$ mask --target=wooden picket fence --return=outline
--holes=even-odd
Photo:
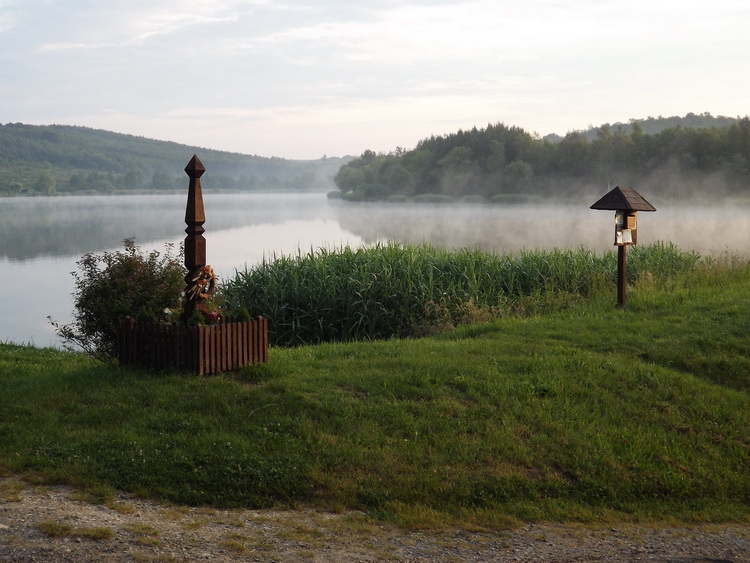
[[[120,364],[136,366],[155,370],[172,369],[204,375],[237,369],[246,365],[265,363],[268,359],[268,322],[260,316],[258,319],[239,322],[232,322],[201,326],[189,326],[155,323],[138,322],[132,319],[123,319],[120,323]]]

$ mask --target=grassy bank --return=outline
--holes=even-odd
[[[423,339],[330,344],[271,350],[271,363],[235,374],[202,379],[178,374],[157,375],[94,363],[79,355],[5,344],[0,349],[0,471],[43,482],[72,482],[102,496],[117,488],[178,502],[234,506],[311,505],[327,509],[354,508],[403,524],[436,526],[457,523],[501,526],[519,520],[567,520],[579,521],[671,519],[694,521],[749,520],[750,509],[750,271],[745,263],[701,266],[658,283],[647,276],[629,291],[627,310],[616,309],[612,290],[597,294],[556,313],[506,318]]]

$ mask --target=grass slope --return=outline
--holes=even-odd
[[[519,520],[579,521],[672,519],[694,521],[749,520],[750,499],[750,273],[743,267],[720,272],[707,268],[657,289],[645,281],[630,291],[627,310],[614,308],[612,295],[598,297],[562,312],[532,317],[504,319],[425,339],[311,346],[271,350],[271,363],[230,375],[203,379],[177,374],[157,375],[94,363],[80,355],[6,344],[0,348],[0,471],[44,482],[69,482],[101,493],[120,488],[177,502],[233,506],[310,505],[334,509],[354,506],[378,517],[410,525],[472,524],[498,527]]]

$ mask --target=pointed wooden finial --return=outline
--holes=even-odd
[[[191,179],[195,179],[200,178],[205,171],[205,168],[199,158],[195,154],[184,169],[187,174]]]
[[[200,178],[206,169],[195,154],[184,169],[190,179],[185,219],[185,221],[189,228],[185,231],[190,233],[196,231],[188,231],[188,229],[201,227],[200,233],[203,232],[202,225],[205,221],[205,216],[202,195],[201,183]]]

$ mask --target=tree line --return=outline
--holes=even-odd
[[[679,195],[713,197],[750,196],[750,118],[715,117],[705,114],[687,114],[684,118],[632,119],[629,124],[607,124],[584,131],[573,131],[563,137],[549,136],[542,138],[521,128],[500,123],[424,139],[412,150],[397,149],[387,154],[368,151],[342,166],[335,178],[338,191],[328,195],[354,201],[453,200],[457,199],[506,202],[579,197],[600,192],[609,185],[629,185],[658,196]]]
[[[253,190],[330,190],[334,185],[332,179],[341,165],[348,161],[348,157],[302,161],[225,152],[82,127],[57,125],[40,126],[17,123],[0,124],[0,195],[74,193],[105,193],[185,189],[188,180],[182,169],[193,154],[199,154],[207,169],[202,184],[208,189]]]

